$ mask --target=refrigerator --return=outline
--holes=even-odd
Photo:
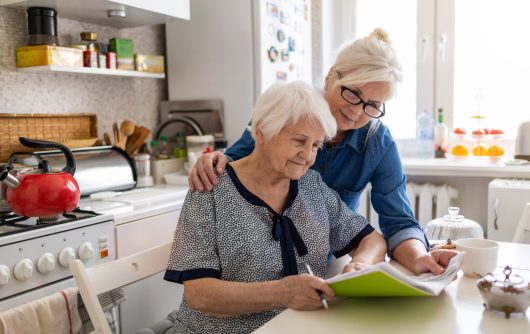
[[[250,120],[254,104],[259,94],[276,81],[285,81],[302,80],[312,84],[311,69],[311,0],[192,0],[190,3],[191,19],[187,21],[179,20],[166,24],[166,36],[169,100],[221,99],[223,103],[225,131],[226,138],[230,144],[237,140]]]

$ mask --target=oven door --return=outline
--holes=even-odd
[[[61,291],[67,288],[76,286],[75,282],[72,277],[58,282],[20,294],[4,299],[0,301],[0,312],[8,310],[14,307],[19,306],[50,295]]]

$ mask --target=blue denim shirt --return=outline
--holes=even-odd
[[[406,195],[406,177],[403,170],[396,145],[387,127],[381,124],[377,130],[367,139],[369,123],[364,128],[349,131],[343,140],[330,148],[323,147],[319,150],[315,163],[311,168],[319,172],[327,185],[339,193],[340,197],[353,211],[357,210],[361,193],[369,182],[372,186],[371,195],[372,205],[379,217],[379,226],[388,244],[389,255],[402,242],[409,239],[417,239],[424,243],[427,249],[428,245],[424,232],[415,218]],[[248,130],[245,130],[241,138],[224,153],[231,159],[237,160],[250,154],[254,148],[254,142]]]

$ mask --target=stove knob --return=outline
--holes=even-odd
[[[9,281],[11,272],[10,271],[9,267],[8,267],[5,265],[0,265],[0,285],[6,285]]]
[[[46,274],[51,272],[54,271],[56,262],[55,257],[52,253],[45,253],[38,259],[37,266],[38,271],[43,274]]]
[[[23,281],[28,279],[32,277],[33,271],[33,262],[29,259],[26,258],[21,260],[15,265],[14,271],[14,275],[18,280]]]
[[[70,263],[74,261],[76,258],[75,250],[71,247],[65,247],[59,254],[59,264],[64,267],[68,267]]]
[[[95,254],[94,246],[89,242],[84,242],[80,247],[78,252],[79,254],[79,258],[84,262],[88,261],[94,258]]]

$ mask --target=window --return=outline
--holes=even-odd
[[[530,22],[528,15],[530,11],[530,2],[523,0],[484,1],[476,0],[455,1],[454,93],[453,116],[453,126],[477,127],[473,124],[469,125],[471,115],[481,114],[485,116],[481,123],[481,127],[503,129],[507,137],[515,138],[518,124],[530,118],[530,112],[527,107],[530,94],[530,44],[529,40]]]
[[[386,113],[382,121],[389,126],[394,138],[410,138],[415,136],[416,104],[416,84],[417,66],[416,57],[417,51],[416,42],[417,28],[416,17],[417,13],[416,0],[397,1],[393,0],[357,0],[355,28],[357,38],[369,35],[377,27],[382,28],[387,31],[402,65],[403,75],[403,82],[398,86],[397,96],[386,104]]]
[[[477,128],[477,120],[470,118],[478,114],[486,117],[480,121],[480,128],[497,128],[505,131],[505,137],[513,139],[520,122],[530,119],[530,112],[525,109],[530,91],[530,42],[528,42],[530,2],[523,0],[493,0],[489,1],[471,0],[460,1],[450,0],[404,0],[400,1],[384,0],[354,0],[354,26],[355,38],[366,36],[377,26],[388,31],[403,66],[403,83],[398,87],[398,96],[387,104],[387,114],[383,120],[396,139],[415,138],[415,116],[425,109],[434,114],[438,108],[444,108],[448,128],[463,127],[470,132]]]

